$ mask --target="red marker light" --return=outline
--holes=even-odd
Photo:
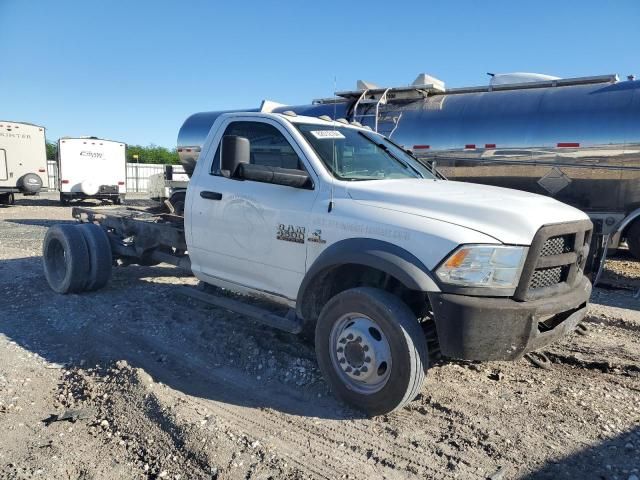
[[[494,149],[496,148],[496,144],[485,144],[485,149]]]
[[[466,144],[464,148],[467,149],[475,149],[476,147],[476,145],[474,144]]]
[[[126,183],[122,181],[120,181],[119,180],[118,185],[123,185]]]
[[[413,148],[415,150],[426,149],[430,149],[430,145],[414,145]]]
[[[64,184],[68,184],[69,182],[69,180],[62,180],[62,182],[60,183]]]
[[[42,169],[37,170],[41,173],[43,173],[47,170],[41,168]]]
[[[557,145],[558,148],[578,148],[580,145],[580,143],[574,142],[561,142],[557,143]]]

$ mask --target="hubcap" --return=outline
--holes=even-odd
[[[348,388],[359,393],[372,394],[382,389],[388,380],[391,369],[391,354],[388,341],[382,330],[375,321],[360,313],[350,313],[341,317],[333,326],[330,337],[330,347],[332,363],[334,368]]]

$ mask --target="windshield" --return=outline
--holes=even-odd
[[[414,178],[434,178],[433,174],[426,168],[401,149],[381,136],[371,132],[366,132],[352,128],[338,127],[327,125],[296,124],[297,128],[314,149],[329,171],[338,179],[350,181]]]

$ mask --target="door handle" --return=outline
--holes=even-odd
[[[221,200],[222,198],[222,194],[218,192],[208,191],[201,191],[200,194],[201,198],[205,199],[214,200]]]

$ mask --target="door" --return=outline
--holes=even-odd
[[[6,152],[4,149],[0,149],[0,181],[4,181],[8,180],[8,168],[6,158]]]
[[[191,243],[189,249],[194,269],[207,276],[228,281],[292,300],[305,273],[306,259],[306,238],[308,234],[310,216],[317,193],[315,188],[298,188],[254,181],[227,178],[220,173],[220,151],[219,146],[211,164],[207,165],[208,173],[201,173],[191,180]],[[224,130],[224,134],[245,137],[250,141],[250,162],[258,165],[305,170],[313,177],[301,151],[286,130],[272,120],[251,118],[251,121],[231,121]]]

